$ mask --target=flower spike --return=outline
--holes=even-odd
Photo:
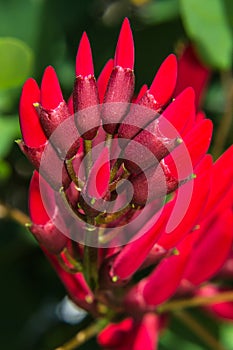
[[[128,68],[133,70],[134,64],[134,46],[133,37],[130,25],[128,18],[125,18],[122,25],[117,45],[115,54],[114,61],[115,66],[119,66],[123,68]]]
[[[84,32],[80,41],[80,42],[77,53],[76,60],[76,76],[82,76],[84,77],[90,75],[94,75],[94,70],[92,57],[92,53],[90,43],[87,35],[86,32]]]
[[[74,86],[68,102],[64,100],[57,76],[52,66],[45,69],[40,90],[34,80],[30,79],[24,85],[20,103],[20,122],[23,138],[18,144],[37,171],[33,175],[29,191],[29,211],[31,223],[28,227],[53,266],[63,284],[70,299],[97,321],[77,335],[99,334],[97,341],[104,349],[133,350],[157,348],[159,332],[167,326],[168,312],[194,305],[205,308],[207,300],[195,303],[204,282],[206,287],[216,283],[215,293],[223,291],[228,278],[233,277],[233,208],[232,204],[233,188],[233,145],[213,165],[211,155],[207,154],[212,134],[212,122],[201,110],[197,113],[195,105],[202,95],[209,73],[195,64],[178,61],[178,80],[177,75],[177,61],[175,55],[168,56],[161,65],[150,86],[144,85],[135,96],[134,55],[134,43],[129,21],[126,17],[123,22],[116,47],[114,58],[107,61],[96,82],[91,48],[87,34],[83,33],[77,52]],[[225,305],[227,309],[225,315],[233,319],[231,305]],[[187,66],[192,72],[183,79]],[[231,299],[213,299],[213,303]],[[186,84],[192,76],[194,83]]]
[[[54,69],[52,66],[49,66],[45,69],[44,74],[42,79],[41,88],[41,104],[43,108],[48,110],[52,110],[58,107],[59,104],[63,101],[63,97],[58,78]]]

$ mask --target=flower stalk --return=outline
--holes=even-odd
[[[159,306],[156,310],[157,312],[162,313],[170,312],[174,312],[188,308],[192,308],[197,307],[226,302],[232,302],[233,300],[233,292],[231,291],[225,291],[227,292],[222,292],[213,296],[196,296],[191,298],[183,299],[179,299],[164,303],[164,304]]]
[[[67,342],[61,346],[55,349],[56,350],[73,350],[77,348],[93,337],[97,335],[107,324],[109,320],[103,319],[98,319],[100,320],[96,320],[96,322],[92,324],[85,329],[78,332],[75,337],[74,337]]]

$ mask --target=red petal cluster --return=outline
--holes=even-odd
[[[203,282],[224,273],[232,276],[233,270],[229,268],[233,237],[233,194],[232,177],[233,147],[229,148],[214,164],[208,152],[212,134],[212,122],[201,113],[195,111],[210,71],[200,65],[191,48],[187,49],[179,61],[177,70],[177,59],[173,54],[167,57],[158,70],[150,87],[143,85],[138,95],[134,97],[134,43],[129,21],[125,19],[121,29],[114,57],[106,63],[97,81],[94,75],[91,47],[86,32],[81,38],[76,59],[76,76],[73,90],[68,103],[64,100],[58,79],[52,66],[45,69],[40,89],[32,78],[28,79],[23,87],[19,110],[22,135],[21,148],[36,169],[32,178],[29,193],[29,209],[32,222],[30,229],[58,274],[70,297],[76,304],[92,313],[94,317],[102,316],[103,303],[107,312],[124,320],[110,324],[98,337],[99,344],[108,349],[155,349],[159,332],[163,326],[162,318],[157,312],[159,305],[174,297],[200,294],[204,295],[216,293],[217,287],[213,285],[202,286]],[[93,283],[87,261],[87,251],[82,242],[87,243],[85,228],[89,239],[96,243],[93,267],[98,283]],[[233,319],[232,304],[225,304],[221,307],[214,305],[211,311]],[[130,233],[127,226],[131,222],[134,230],[126,245],[121,238]],[[191,71],[196,80],[191,84],[186,84],[184,77],[191,77],[186,71]],[[91,232],[90,224],[101,234],[96,238]],[[117,226],[118,232],[103,234],[107,228],[113,231]],[[144,277],[138,280],[138,271],[144,271]],[[127,207],[121,204],[130,197]],[[76,234],[83,238],[81,244]],[[142,213],[143,218],[135,223]],[[104,247],[103,242],[112,243]],[[93,152],[96,146],[99,152]],[[128,188],[126,182],[132,184]]]

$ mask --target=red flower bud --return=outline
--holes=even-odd
[[[100,123],[99,98],[97,86],[96,81],[94,77],[94,71],[93,66],[92,55],[90,45],[87,35],[84,33],[81,39],[77,54],[76,61],[76,77],[73,94],[74,111],[76,114],[76,124],[80,133],[84,139],[92,140],[95,137]]]
[[[128,19],[125,19],[122,26],[117,45],[114,60],[114,68],[111,74],[106,92],[105,94],[102,112],[103,127],[107,133],[112,134],[116,133],[118,125],[127,112],[128,108],[127,102],[128,104],[133,96],[134,88],[134,75],[133,71],[134,61],[134,46],[132,34]]]

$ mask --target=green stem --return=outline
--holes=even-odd
[[[30,218],[25,214],[21,211],[17,209],[8,207],[8,206],[2,203],[0,203],[0,219],[7,218],[9,218],[13,220],[23,226],[28,225],[30,222]]]
[[[107,325],[108,321],[104,319],[99,319],[94,323],[89,326],[85,329],[78,332],[75,337],[74,337],[67,342],[61,346],[55,349],[56,350],[72,350],[76,349],[90,339],[95,336]]]
[[[84,256],[83,262],[84,274],[85,278],[92,291],[95,291],[97,287],[98,281],[98,239],[97,228],[92,226],[88,223],[87,222],[85,235]]]
[[[166,303],[158,307],[157,310],[160,313],[170,312],[174,312],[187,308],[191,308],[200,306],[204,306],[212,304],[226,302],[233,301],[233,292],[231,291],[225,291],[227,292],[222,292],[214,295],[212,296],[198,296],[191,298],[184,299],[178,300],[174,300]]]
[[[92,141],[90,140],[85,140],[84,143],[85,154],[86,166],[86,175],[88,179],[88,176],[92,167]]]
[[[66,167],[69,175],[71,179],[74,183],[79,191],[84,187],[84,183],[77,177],[73,167],[73,159],[70,159],[66,160]]]

